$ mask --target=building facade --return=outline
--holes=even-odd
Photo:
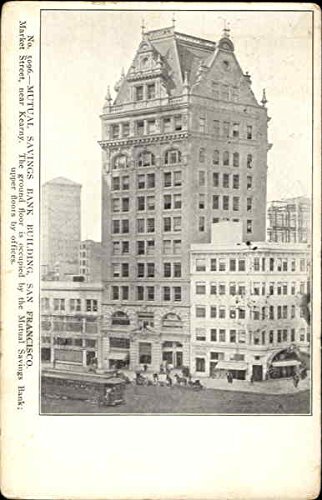
[[[145,364],[156,370],[164,360],[176,366],[188,365],[190,361],[190,243],[209,241],[212,222],[223,220],[241,221],[244,241],[249,239],[264,240],[268,141],[266,99],[259,104],[252,91],[250,75],[243,73],[236,58],[233,44],[226,29],[218,43],[175,32],[173,27],[144,33],[128,73],[122,75],[115,88],[117,95],[113,102],[108,90],[102,116],[102,216],[104,303],[103,310],[104,349],[109,353],[118,342],[127,346],[130,367],[136,368]],[[114,362],[113,355],[108,353],[110,362]]]
[[[261,242],[247,244],[242,242],[242,231],[239,224],[219,223],[213,230],[212,242],[207,244],[192,244],[191,256],[191,372],[199,376],[223,377],[230,371],[236,379],[261,380],[270,377],[283,377],[292,375],[296,369],[302,366],[303,356],[309,353],[310,339],[310,330],[307,305],[309,290],[309,252],[306,244],[285,245]]]
[[[267,231],[268,241],[272,242],[291,243],[309,243],[311,239],[311,202],[309,198],[303,197],[296,197],[277,201],[273,201],[268,204],[267,219]]]
[[[43,281],[41,287],[41,357],[42,367],[48,366],[53,368],[75,370],[89,368],[95,360],[99,369],[103,367],[101,331],[101,318],[102,286],[98,283],[84,283],[69,281]]]
[[[59,177],[47,182],[42,186],[41,205],[41,273],[43,278],[61,280],[68,279],[68,276],[79,274],[79,248],[81,236],[81,209],[80,207],[81,185],[63,177]]]
[[[84,277],[84,281],[89,282],[97,282],[101,281],[102,277],[102,246],[101,242],[96,242],[92,240],[85,240],[80,243],[79,265],[80,263],[79,269],[80,275]]]

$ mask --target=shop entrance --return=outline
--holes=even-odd
[[[183,365],[183,347],[181,343],[177,342],[165,341],[162,345],[162,361],[167,363],[173,365],[174,368],[181,368]]]
[[[252,370],[252,374],[254,382],[255,381],[262,381],[263,379],[263,366],[261,365],[253,365]]]

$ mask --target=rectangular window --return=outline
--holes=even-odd
[[[174,125],[175,131],[181,131],[182,129],[182,116],[180,115],[178,115],[174,117]]]
[[[230,123],[225,121],[223,123],[223,137],[225,138],[229,138],[230,134]]]
[[[229,294],[233,296],[236,295],[237,291],[236,283],[232,282],[230,282],[229,285]]]
[[[239,211],[239,197],[233,197],[233,211]]]
[[[226,315],[226,310],[225,306],[219,306],[219,318],[221,319],[225,319]]]
[[[143,86],[138,86],[136,87],[135,88],[135,99],[136,101],[140,101],[143,100]]]
[[[147,132],[150,136],[150,134],[155,134],[156,132],[156,121],[154,120],[148,120],[147,123]]]
[[[214,174],[213,172],[213,187],[219,187],[219,173],[215,172]]]
[[[171,277],[171,263],[164,263],[164,277],[168,278]]]
[[[269,261],[269,269],[270,271],[274,271],[274,258],[270,258]]]
[[[119,198],[115,198],[113,199],[112,200],[112,212],[119,212],[120,210],[120,200]]]
[[[147,196],[146,202],[147,210],[151,211],[154,210],[155,210],[155,197],[153,196]]]
[[[167,210],[171,209],[171,202],[172,200],[171,195],[164,195],[164,200],[163,207],[166,211]]]
[[[137,300],[141,301],[142,300],[143,302],[144,298],[144,287],[142,286],[138,286],[137,289]]]
[[[149,240],[146,242],[147,254],[150,255],[154,254],[155,246],[155,241],[153,240]]]
[[[87,299],[86,302],[86,311],[89,312],[89,311],[96,312],[98,311],[98,301],[94,299]]]
[[[249,212],[253,211],[252,210],[252,198],[247,198],[246,205],[246,210]]]
[[[210,332],[210,340],[213,342],[217,342],[217,329],[211,329]]]
[[[237,341],[236,330],[230,330],[229,334],[230,342],[231,343],[236,343]]]
[[[147,263],[147,277],[149,278],[153,278],[155,275],[155,264],[153,263]]]
[[[122,291],[122,300],[128,300],[129,298],[129,287],[127,286],[123,286],[121,287]]]
[[[195,334],[197,342],[198,341],[205,341],[206,339],[206,330],[203,328],[196,328]]]
[[[152,84],[148,84],[147,87],[147,98],[150,99],[154,99],[155,97],[155,85],[154,83]]]
[[[181,194],[174,194],[173,197],[173,208],[176,209],[181,209],[182,205],[181,196]]]
[[[205,194],[199,194],[198,207],[200,209],[205,209]]]
[[[163,131],[164,133],[168,132],[170,132],[172,131],[171,118],[167,117],[168,118],[163,118]]]
[[[195,357],[196,371],[199,372],[205,372],[205,360],[206,359],[197,357],[196,359]]]
[[[224,329],[219,329],[219,342],[226,342],[226,330]]]
[[[129,277],[129,264],[127,263],[122,263],[121,267],[122,273],[122,277]]]
[[[112,300],[119,300],[119,287],[117,286],[112,286]]]
[[[181,287],[174,287],[174,301],[180,301],[182,300],[181,291]]]
[[[199,153],[199,161],[200,163],[204,163],[206,158],[206,153],[205,148],[200,148]]]
[[[238,262],[238,271],[243,272],[246,270],[246,261],[243,259],[239,259]]]
[[[129,210],[129,198],[122,198],[122,211],[124,212],[128,212]]]
[[[205,218],[204,216],[200,216],[199,219],[198,224],[198,228],[199,232],[204,232],[205,230]]]
[[[226,270],[226,259],[222,258],[220,258],[219,261],[219,271],[221,272],[225,272]]]
[[[205,318],[206,316],[206,308],[203,306],[196,306],[195,311],[196,317],[199,318]]]
[[[253,129],[251,125],[248,125],[247,128],[247,139],[252,139],[253,137]]]
[[[145,197],[143,196],[139,196],[141,197],[137,197],[137,210],[140,211],[144,211],[145,209]]]
[[[130,133],[130,127],[129,123],[123,123],[122,126],[122,136],[124,137],[128,137]]]
[[[114,191],[120,190],[120,177],[112,177],[112,190],[116,190]]]
[[[229,188],[230,186],[230,178],[229,174],[223,174],[223,187],[225,188]]]
[[[223,198],[223,202],[222,204],[223,210],[229,210],[229,196],[225,196],[224,194]]]
[[[165,172],[164,175],[164,187],[170,187],[172,183],[171,182],[171,173],[169,172]]]
[[[149,301],[153,301],[155,298],[155,290],[153,286],[148,286],[147,289],[147,300]]]
[[[140,255],[144,255],[145,253],[145,241],[137,241],[137,254]]]
[[[196,259],[196,271],[199,272],[205,272],[206,270],[206,263],[205,259]]]
[[[213,135],[217,138],[219,138],[220,132],[220,124],[219,120],[213,120]]]
[[[144,121],[142,120],[136,122],[136,131],[138,136],[143,136],[144,134]]]
[[[252,176],[247,176],[247,190],[253,189],[252,188]]]
[[[239,175],[233,175],[233,189],[239,189]]]
[[[145,220],[143,219],[137,219],[137,232],[140,233],[144,233],[145,231]]]
[[[122,190],[129,190],[129,176],[123,176],[122,179]]]
[[[120,220],[112,220],[112,233],[115,234],[119,234],[120,232]]]
[[[212,208],[215,209],[219,209],[219,196],[217,195],[213,195],[212,198]]]
[[[257,257],[255,257],[254,260],[254,271],[259,271],[260,269],[260,259]]]
[[[252,220],[247,220],[246,227],[246,232],[249,233],[247,234],[252,233]]]
[[[210,309],[210,318],[216,318],[217,316],[217,307],[215,306],[211,306]]]
[[[181,231],[181,217],[173,217],[173,231],[177,232]]]
[[[180,278],[181,276],[181,263],[179,263],[177,262],[173,264],[173,268],[174,272],[173,271],[174,277],[175,278]]]
[[[154,233],[155,231],[155,219],[153,218],[148,218],[147,221],[147,232],[150,233]]]
[[[199,130],[201,133],[205,133],[206,129],[206,118],[204,117],[199,117]]]
[[[232,135],[234,138],[238,138],[239,136],[239,123],[233,123],[232,130]]]
[[[145,264],[143,263],[138,263],[137,266],[137,277],[139,278],[143,278],[145,275]]]
[[[230,319],[236,319],[236,308],[232,306],[231,306],[229,310],[229,315]]]
[[[212,295],[216,295],[217,293],[217,284],[215,283],[211,283],[210,286],[210,294]]]
[[[111,132],[112,138],[115,139],[119,138],[120,129],[119,125],[115,124],[111,126],[112,131]]]
[[[174,240],[173,245],[173,253],[177,255],[180,254],[181,254],[181,240]]]
[[[148,189],[155,188],[155,174],[153,173],[149,173],[151,174],[147,174],[147,187]]]
[[[126,234],[129,233],[129,221],[128,219],[124,219],[120,222],[122,222],[122,234]]]
[[[170,301],[171,299],[170,291],[170,287],[163,287],[163,300],[166,301]]]
[[[137,185],[138,189],[144,189],[145,187],[145,175],[143,174],[139,174],[137,177]]]
[[[182,172],[180,171],[175,171],[174,174],[173,185],[176,187],[178,187],[182,185]]]

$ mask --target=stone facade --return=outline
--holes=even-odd
[[[154,369],[163,361],[179,366],[188,363],[190,326],[190,244],[209,241],[212,222],[229,219],[242,221],[244,239],[265,240],[265,221],[267,154],[268,148],[266,98],[259,105],[251,89],[250,75],[243,73],[235,56],[234,47],[227,30],[218,43],[178,33],[172,27],[145,33],[130,68],[115,86],[116,97],[113,102],[108,89],[102,116],[102,225],[104,298],[103,302],[104,334],[116,346],[121,345],[130,350],[129,362],[132,369],[145,364]],[[111,343],[106,342],[106,358],[113,363]],[[144,313],[148,315],[147,326],[140,327]],[[122,358],[121,353],[115,353],[115,358]]]

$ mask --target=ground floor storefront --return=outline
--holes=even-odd
[[[192,375],[200,377],[210,377],[215,379],[242,380],[253,382],[258,382],[271,379],[279,379],[296,377],[305,378],[307,367],[294,344],[285,348],[266,352],[256,352],[245,349],[242,351],[234,352],[230,349],[218,351],[207,349],[206,347],[192,346],[190,365]]]

